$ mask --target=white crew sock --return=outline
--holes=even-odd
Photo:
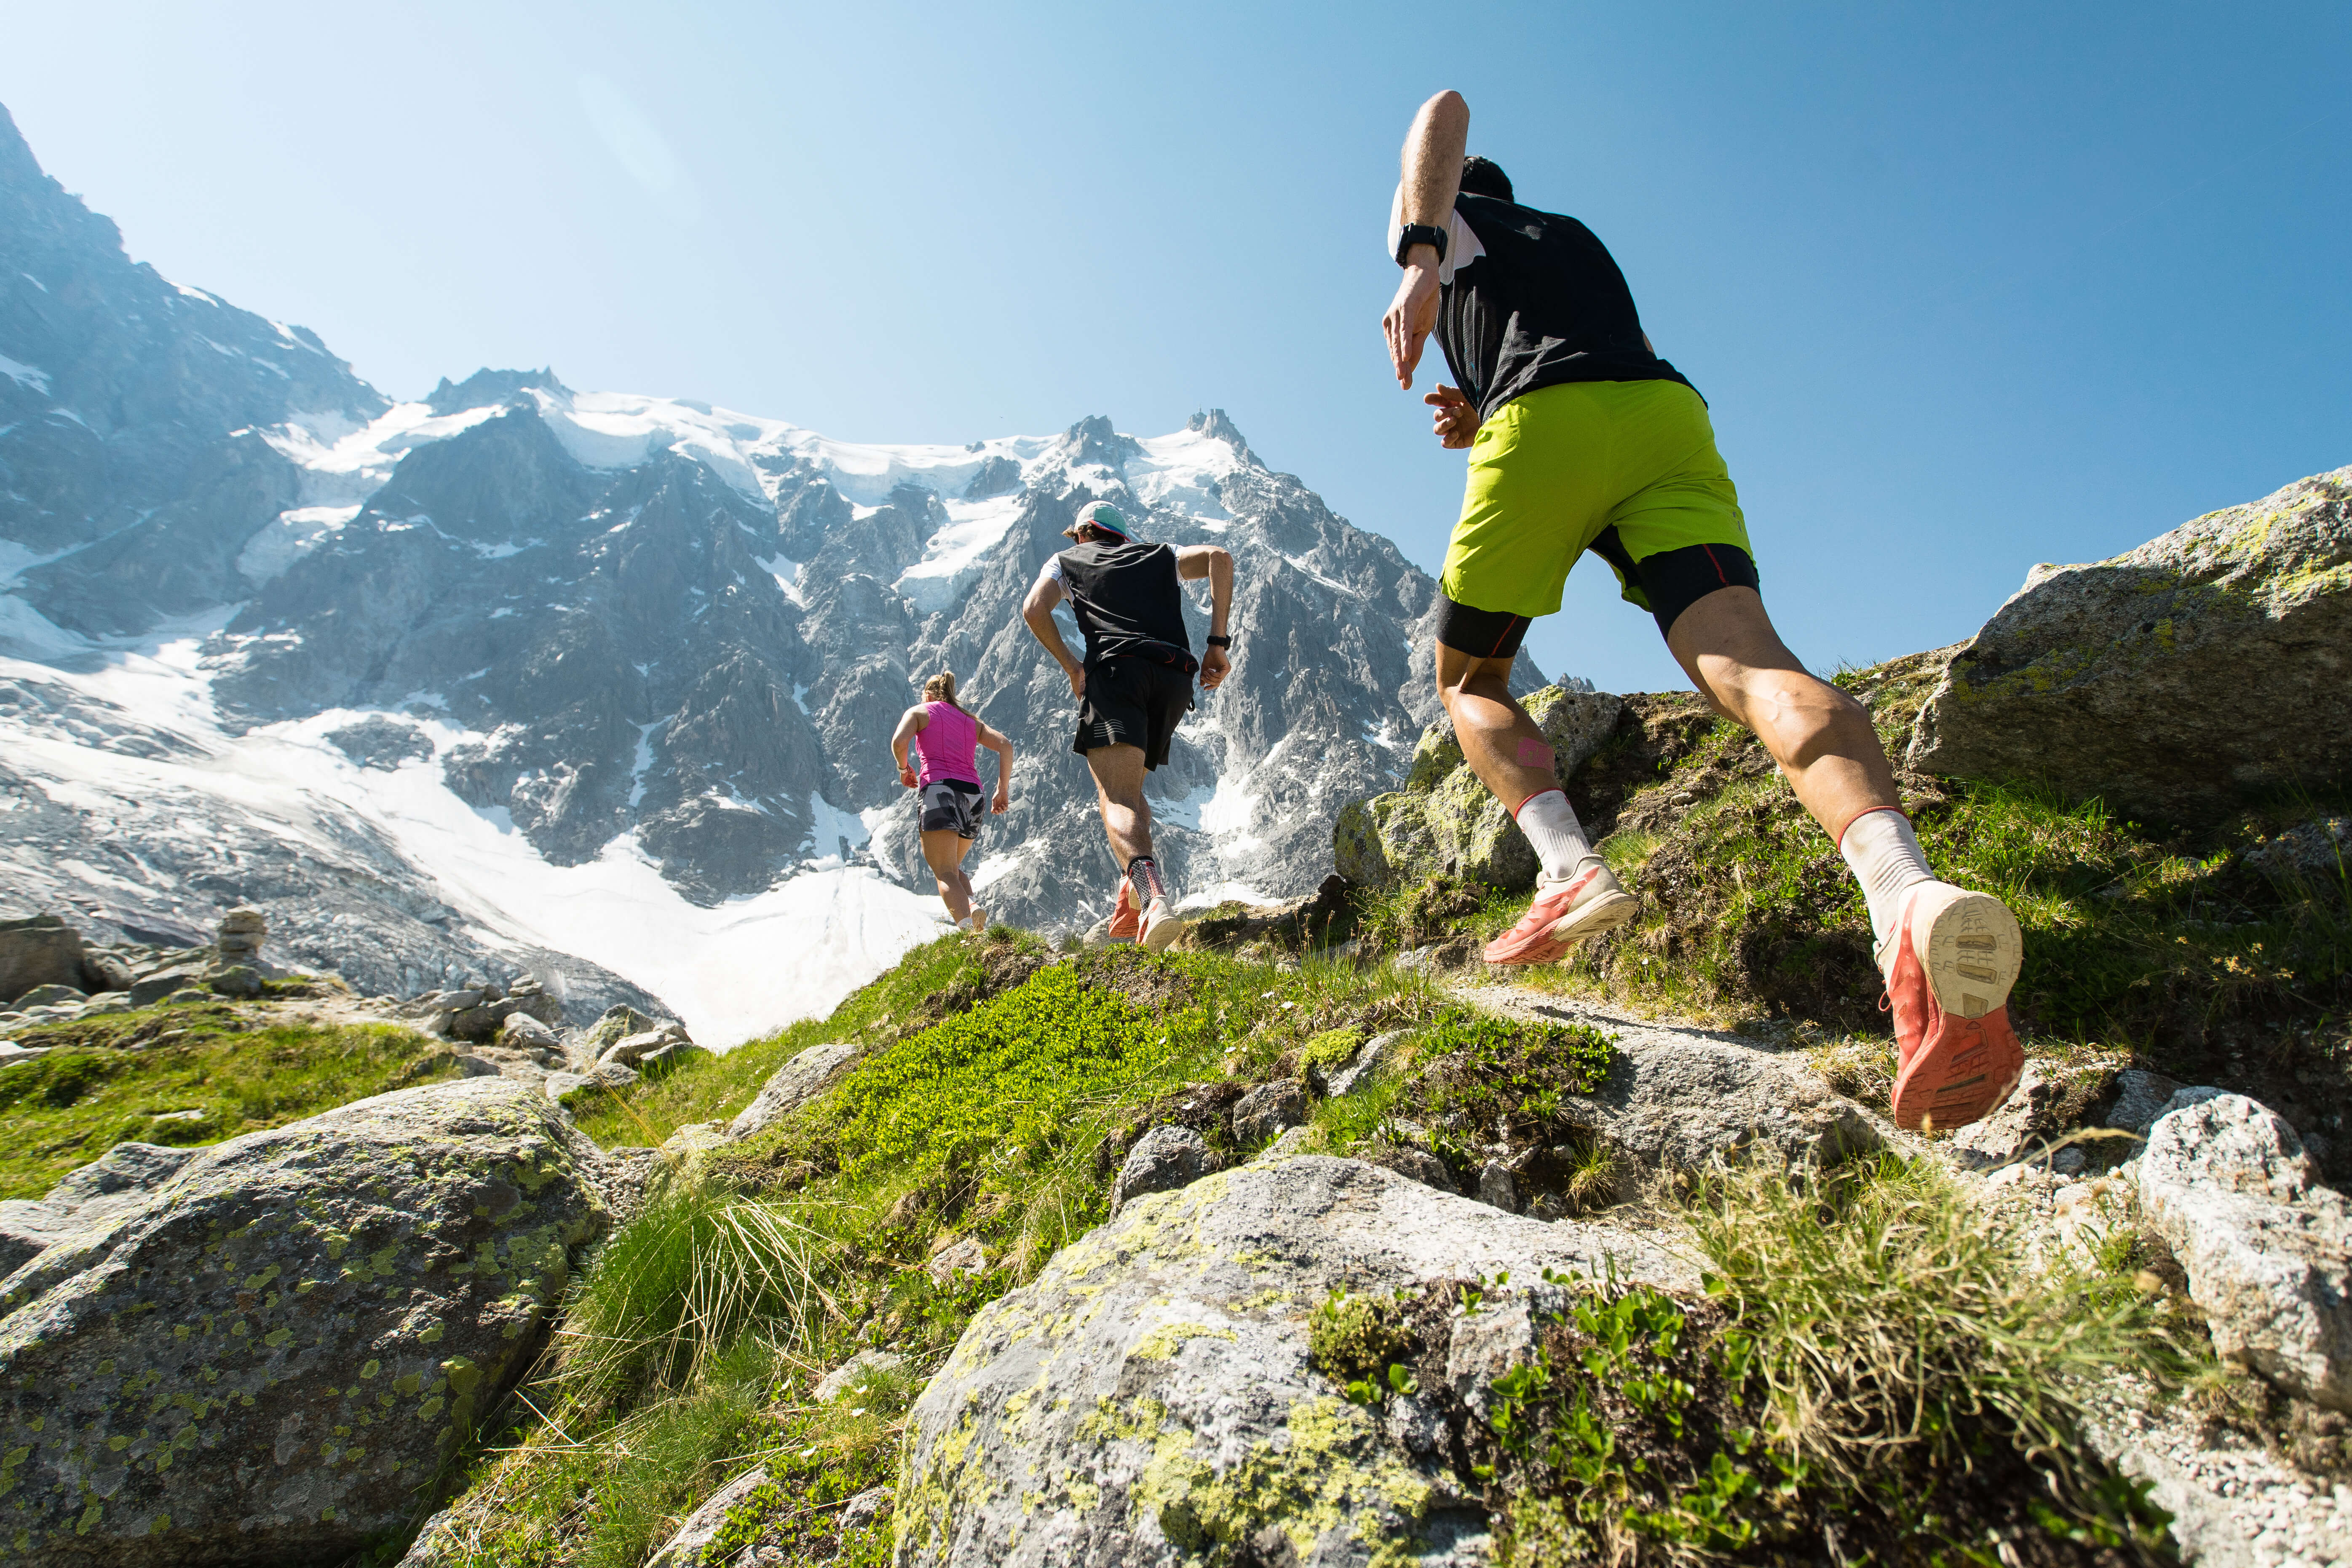
[[[1537,852],[1541,868],[1537,889],[1538,898],[1572,880],[1581,864],[1594,858],[1592,848],[1565,794],[1555,788],[1528,797],[1515,816],[1518,826]]]
[[[1899,917],[1904,895],[1918,883],[1934,880],[1910,821],[1895,808],[1880,808],[1862,814],[1848,825],[1838,847],[1865,894],[1875,948],[1883,946]]]

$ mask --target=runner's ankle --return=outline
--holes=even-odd
[[[1910,821],[1898,808],[1884,807],[1865,812],[1849,823],[1839,839],[1838,847],[1864,894],[1875,948],[1882,948],[1899,920],[1904,901],[1916,886],[1936,879],[1927,866]]]
[[[1521,830],[1537,853],[1541,881],[1559,886],[1573,879],[1582,862],[1592,857],[1592,848],[1565,794],[1557,788],[1528,796],[1514,815]]]

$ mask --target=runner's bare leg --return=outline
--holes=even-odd
[[[1143,791],[1146,770],[1144,751],[1137,745],[1119,743],[1094,748],[1085,754],[1097,789],[1101,815],[1111,850],[1122,872],[1136,858],[1153,856],[1150,811]]]
[[[922,850],[926,863],[933,874],[939,892],[952,921],[961,922],[971,915],[972,893],[970,880],[961,863],[972,843],[951,829],[939,829],[921,832]]]
[[[1436,645],[1436,679],[1438,690],[1465,758],[1475,773],[1507,808],[1515,813],[1530,795],[1559,786],[1550,763],[1550,750],[1533,721],[1510,694],[1507,687],[1514,658],[1477,658],[1441,644]]]
[[[1780,767],[1801,804],[1833,838],[1864,812],[1901,806],[1891,765],[1864,705],[1852,695],[1810,673],[1778,637],[1755,590],[1732,586],[1706,595],[1676,617],[1666,640],[1697,689],[1720,713],[1752,731]]]

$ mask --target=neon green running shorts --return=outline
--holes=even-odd
[[[1753,557],[1734,484],[1717,451],[1706,405],[1695,391],[1676,381],[1561,383],[1526,394],[1507,404],[1479,427],[1471,448],[1464,511],[1452,534],[1441,577],[1442,592],[1457,605],[1533,618],[1559,611],[1570,568],[1611,527],[1631,561],[1701,544],[1731,545]],[[1612,562],[1626,602],[1654,609],[1641,587]]]

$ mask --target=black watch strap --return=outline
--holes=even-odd
[[[1228,636],[1209,636],[1204,640],[1206,647],[1223,648],[1230,650],[1233,645],[1233,639]]]
[[[1426,225],[1408,224],[1402,226],[1394,259],[1400,267],[1405,266],[1407,254],[1415,246],[1427,243],[1435,248],[1440,263],[1444,261],[1447,250],[1448,236],[1445,229]]]

